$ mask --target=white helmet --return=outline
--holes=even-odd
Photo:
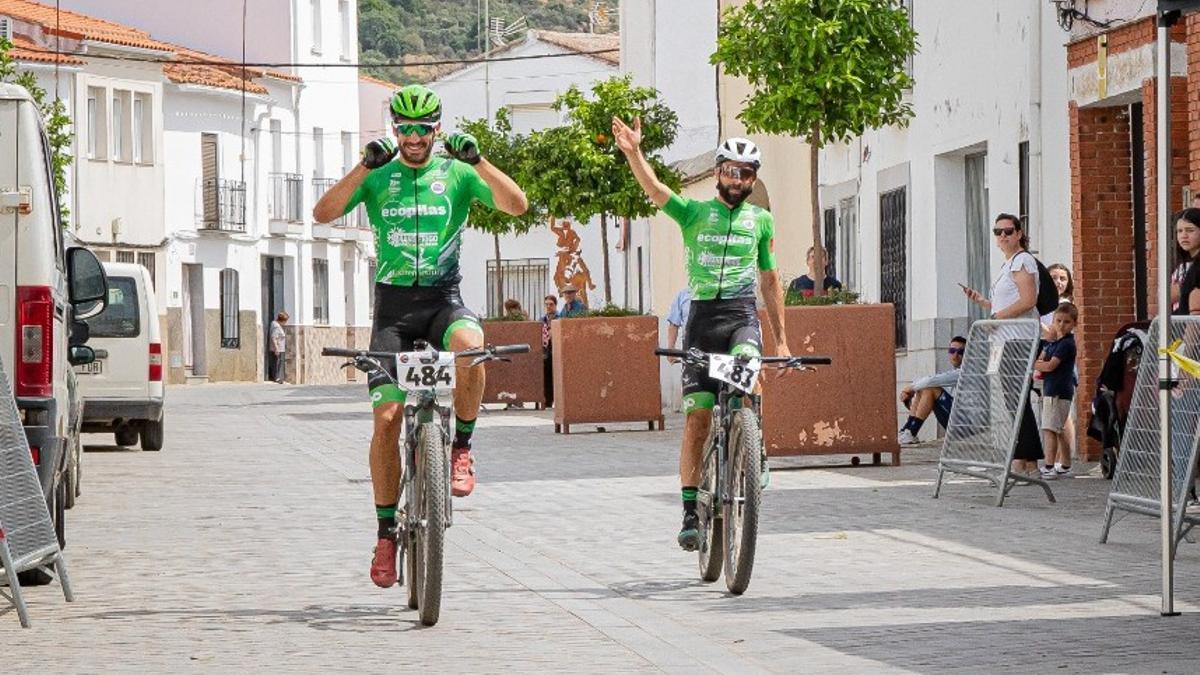
[[[716,153],[716,163],[719,164],[726,161],[742,162],[752,164],[757,170],[762,164],[761,152],[754,142],[744,138],[731,138],[726,140],[721,144]]]

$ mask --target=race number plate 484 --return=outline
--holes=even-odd
[[[454,389],[456,377],[455,360],[453,352],[439,352],[435,356],[429,352],[411,352],[396,354],[398,381],[400,387],[408,391],[442,391]]]
[[[709,377],[729,384],[746,393],[752,393],[762,365],[761,359],[753,358],[744,362],[731,355],[710,354],[709,359]]]

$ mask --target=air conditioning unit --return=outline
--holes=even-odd
[[[0,16],[0,37],[10,42],[13,40],[13,22],[10,16]]]

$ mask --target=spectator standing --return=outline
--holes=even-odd
[[[903,388],[899,399],[911,413],[899,433],[898,440],[901,445],[917,445],[919,431],[930,413],[934,414],[938,422],[943,428],[947,427],[953,400],[953,390],[958,381],[967,341],[963,336],[955,336],[950,342],[948,349],[949,361],[952,369],[922,378]]]
[[[545,312],[541,319],[543,355],[544,385],[544,392],[547,408],[552,407],[554,399],[553,378],[553,370],[552,365],[553,361],[551,331],[551,322],[558,317],[558,304],[557,297],[552,294],[544,297],[544,308]]]
[[[964,287],[964,293],[969,299],[988,311],[993,319],[1039,318],[1036,307],[1039,275],[1036,259],[1028,251],[1028,237],[1024,231],[1019,216],[1002,213],[995,219],[993,231],[997,246],[1006,259],[992,287],[990,299],[975,289]],[[1024,403],[1013,462],[1013,471],[1028,474],[1038,474],[1038,461],[1043,455],[1037,426],[1027,397]],[[1016,401],[1009,401],[1010,408],[1016,409]]]
[[[666,320],[668,325],[667,332],[668,349],[676,349],[678,344],[687,344],[683,334],[685,330],[690,312],[692,298],[690,288],[686,286],[678,292],[672,303]],[[679,360],[671,356],[668,360],[673,364]]]
[[[563,305],[561,310],[559,311],[558,318],[568,318],[584,316],[587,312],[587,308],[582,301],[578,299],[578,289],[572,284],[567,284],[562,289]]]
[[[1054,281],[1058,294],[1060,304],[1074,301],[1073,295],[1074,291],[1073,276],[1069,268],[1062,264],[1056,263],[1047,267],[1050,276]],[[1048,340],[1053,340],[1052,327],[1055,313],[1053,311],[1041,317],[1041,321],[1043,328],[1043,337]]]
[[[841,281],[827,274],[827,264],[819,264],[819,272],[816,257],[816,247],[809,247],[807,254],[807,264],[810,274],[805,274],[793,279],[788,288],[789,292],[800,294],[805,297],[809,297],[815,294],[815,283],[813,275],[819,274],[823,276],[825,293],[842,289]]]
[[[1176,231],[1176,266],[1171,275],[1171,287],[1172,301],[1175,314],[1188,314],[1189,312],[1181,310],[1182,295],[1181,291],[1184,280],[1193,266],[1193,262],[1200,253],[1200,208],[1190,208],[1183,211],[1177,216]],[[1193,304],[1189,302],[1189,307]]]
[[[1037,371],[1043,373],[1043,390],[1041,423],[1044,451],[1044,463],[1041,471],[1043,479],[1071,478],[1071,459],[1072,447],[1065,433],[1075,392],[1075,376],[1076,346],[1073,333],[1078,317],[1078,312],[1074,303],[1061,303],[1054,313],[1054,331],[1057,338],[1045,346],[1034,366]]]
[[[289,320],[289,314],[285,311],[280,311],[270,327],[270,338],[273,366],[272,381],[282,384],[286,374],[285,370],[286,358],[286,334],[284,327]]]

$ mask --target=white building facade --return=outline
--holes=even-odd
[[[288,380],[300,382],[333,382],[347,379],[331,360],[319,357],[321,346],[364,345],[369,334],[373,245],[356,212],[330,226],[312,223],[313,203],[357,161],[360,146],[357,71],[357,3],[349,0],[262,0],[246,6],[244,55],[247,62],[280,64],[267,69],[249,68],[244,86],[237,66],[216,69],[205,77],[174,77],[167,65],[161,111],[166,167],[160,194],[164,194],[162,298],[168,322],[169,366],[172,380],[254,380],[267,374],[265,331],[278,311],[290,313]],[[65,0],[62,6],[144,30],[160,39],[205,51],[180,58],[242,60],[243,54],[241,0],[162,4],[151,11],[135,0]]]
[[[829,146],[820,152],[820,197],[826,246],[833,251],[833,273],[868,302],[892,302],[897,306],[897,378],[902,383],[947,367],[943,349],[954,334],[966,334],[970,320],[982,314],[965,300],[960,283],[988,292],[1003,260],[990,233],[997,212],[1014,213],[1025,219],[1033,251],[1047,264],[1071,261],[1070,184],[1068,140],[1066,52],[1051,3],[1036,0],[1008,3],[964,3],[951,0],[933,0],[908,3],[920,46],[912,61],[914,86],[908,98],[915,113],[908,127],[873,130],[846,143]]]

